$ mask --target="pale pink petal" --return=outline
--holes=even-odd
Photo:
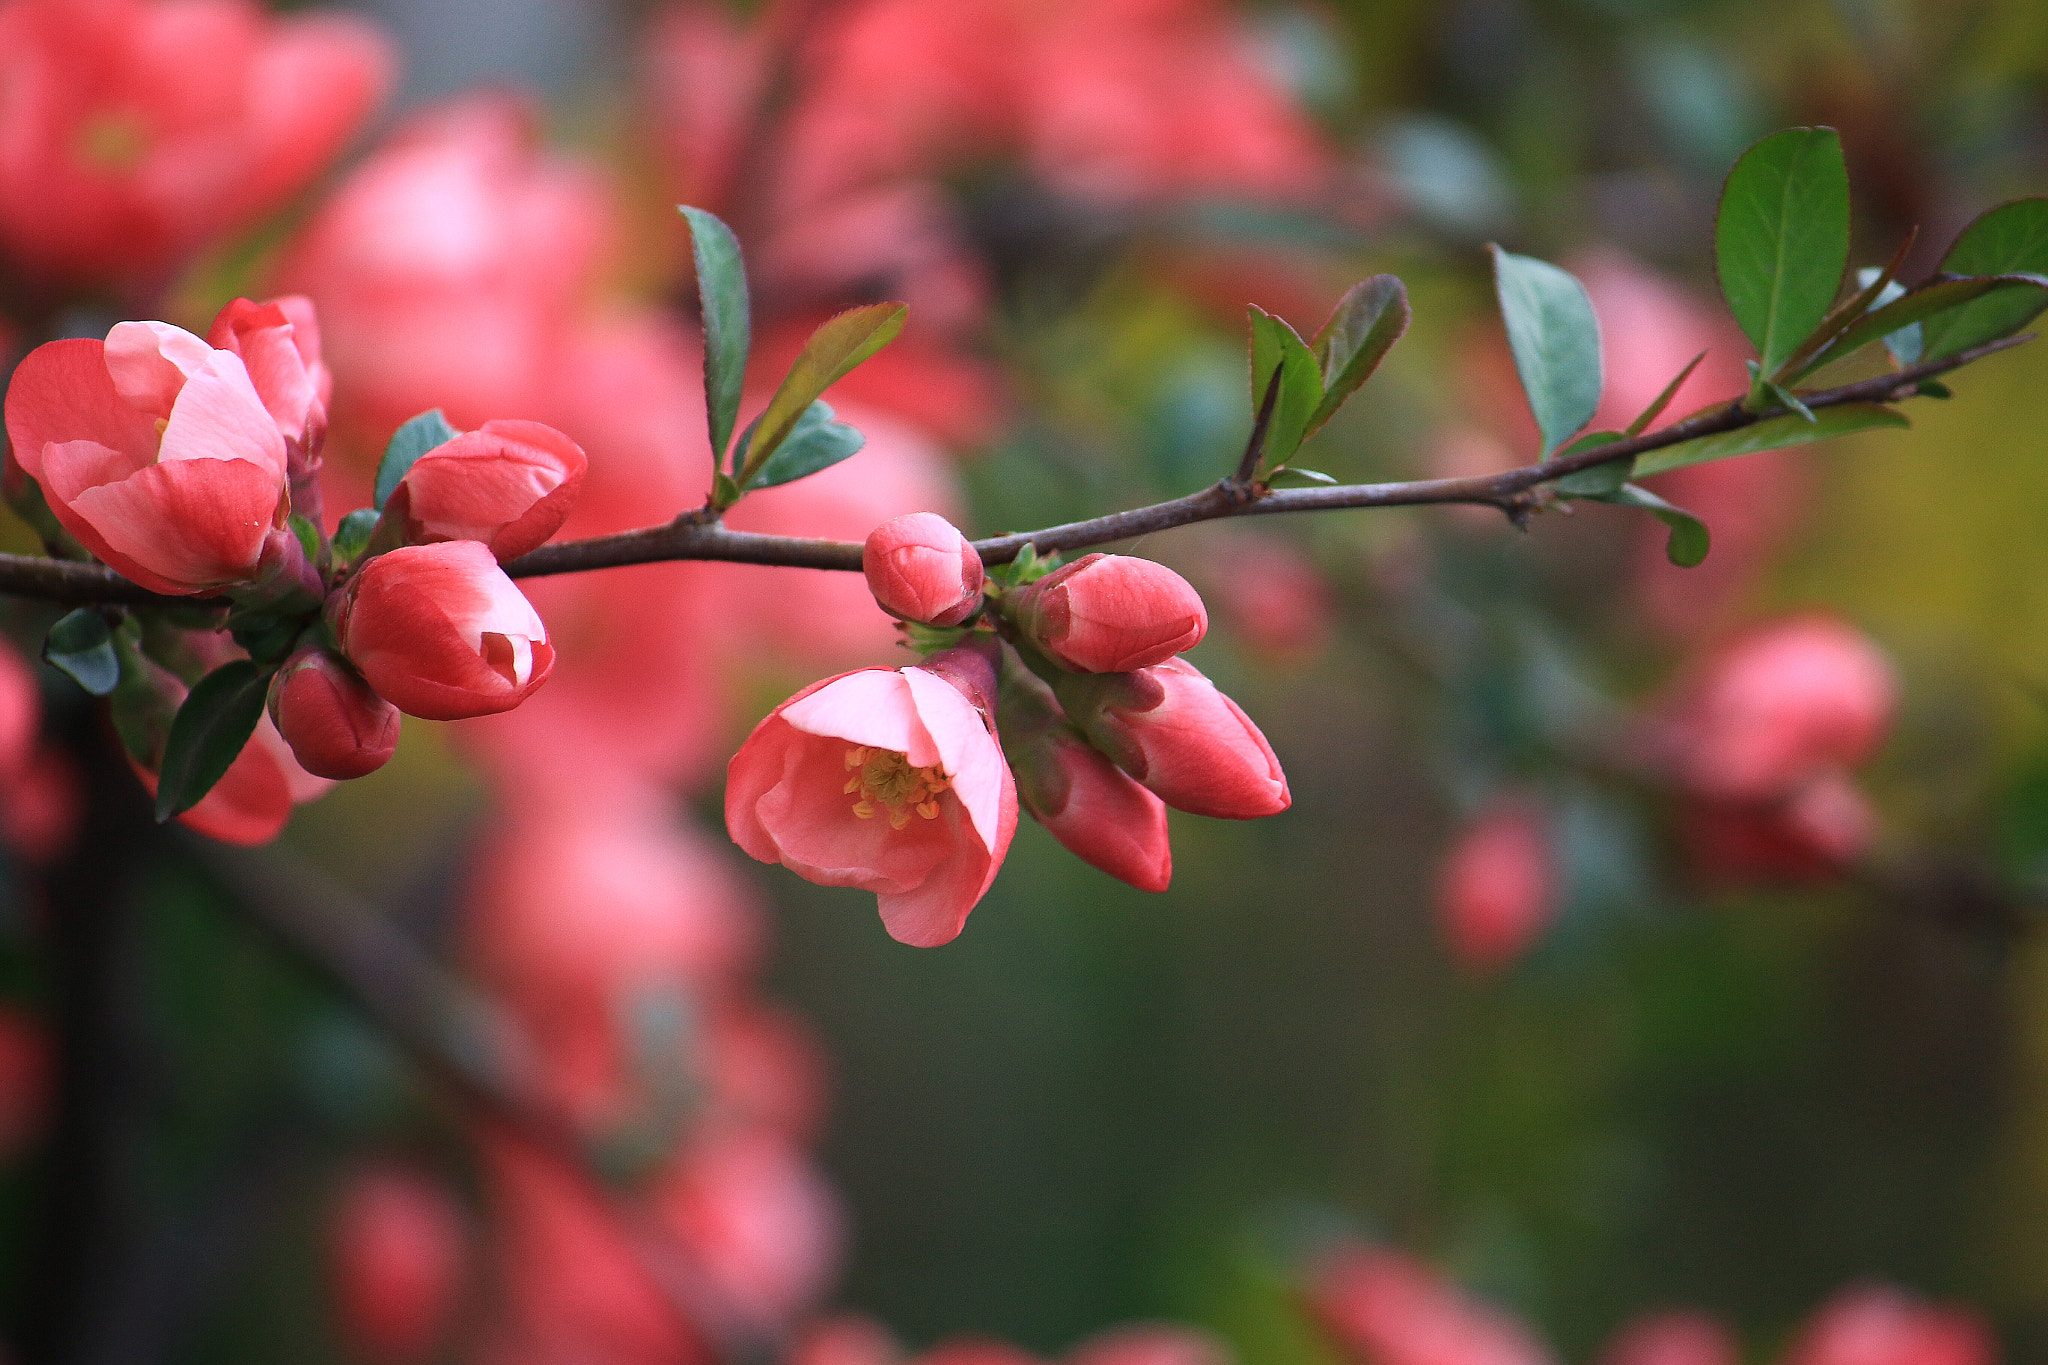
[[[149,466],[125,479],[84,490],[74,499],[74,509],[101,533],[118,569],[125,559],[187,591],[239,581],[253,573],[277,502],[278,490],[271,472],[244,460],[190,459]]]
[[[912,766],[928,766],[939,761],[939,753],[920,718],[914,698],[901,672],[885,669],[866,669],[844,675],[837,681],[783,707],[781,715],[792,727],[807,733],[841,739],[852,745],[862,745],[905,754]]]
[[[116,391],[126,403],[154,419],[168,418],[185,383],[211,361],[214,351],[203,339],[167,323],[131,321],[117,324],[109,333],[105,345],[105,364]]]
[[[991,736],[981,715],[953,685],[922,669],[908,668],[901,670],[923,726],[937,746],[940,766],[966,809],[985,849],[995,847],[999,838],[1002,795],[1008,769],[996,740]]]
[[[130,455],[136,468],[154,459],[159,435],[150,418],[124,402],[114,387],[104,359],[105,343],[91,339],[73,339],[49,343],[35,349],[16,367],[5,397],[5,423],[16,461],[32,478],[43,481],[43,455],[48,446],[88,440]]]
[[[240,358],[228,352],[217,351],[189,377],[173,408],[161,442],[159,460],[165,463],[194,459],[243,460],[272,472],[273,480],[281,491],[286,471],[286,452],[281,434],[254,387]]]
[[[906,892],[880,891],[877,904],[887,932],[900,942],[919,947],[937,947],[957,937],[971,911],[991,881],[997,865],[986,849],[970,839],[957,839],[953,856],[937,863],[923,881]],[[959,808],[946,802],[938,825],[947,822]]]
[[[758,817],[776,849],[776,858],[805,878],[822,885],[847,885],[880,892],[906,892],[927,879],[934,867],[955,854],[959,837],[957,805],[941,800],[941,818],[930,821],[915,817],[899,831],[881,813],[865,820],[853,813],[854,797],[842,791],[848,772],[842,760],[848,743],[835,738],[793,742],[781,751],[781,777],[757,802]]]

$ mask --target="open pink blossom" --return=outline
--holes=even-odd
[[[170,594],[204,593],[254,576],[268,531],[282,525],[289,509],[285,441],[241,358],[165,322],[123,322],[105,340],[62,340],[39,347],[16,369],[6,401],[6,427],[20,468],[37,481],[60,524],[107,564],[144,587]]]
[[[530,420],[491,420],[477,430],[464,433],[421,456],[401,480],[387,509],[403,520],[407,540],[415,544],[457,540],[483,541],[502,564],[547,541],[568,517],[583,483],[587,462],[583,449],[556,429]]]
[[[445,721],[513,709],[545,681],[555,660],[544,623],[481,542],[461,540],[403,547],[373,558],[352,580],[331,612],[343,652],[379,694],[409,715]]]
[[[891,936],[915,946],[935,946],[953,940],[994,877],[1015,831],[1018,809],[1015,783],[992,731],[993,667],[982,657],[951,649],[916,668],[857,670],[813,685],[781,705],[754,730],[730,763],[725,812],[729,831],[743,850],[763,862],[779,862],[817,884],[859,887],[877,892],[881,916]]]
[[[283,204],[338,154],[389,84],[393,54],[378,32],[357,18],[332,14],[277,17],[247,0],[14,0],[0,6],[0,190],[0,253],[29,271],[70,282],[156,283],[187,255]]]

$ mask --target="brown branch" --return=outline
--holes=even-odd
[[[1045,553],[1094,547],[1195,523],[1230,517],[1340,509],[1459,503],[1489,505],[1518,517],[1533,508],[1538,486],[1577,472],[1710,435],[1731,432],[1786,413],[1777,410],[1751,414],[1733,402],[1648,433],[1494,475],[1266,491],[1248,490],[1229,479],[1183,498],[1035,531],[988,538],[974,543],[985,564],[1009,563],[1028,544]],[[511,577],[530,577],[656,562],[706,560],[842,571],[860,570],[862,548],[858,543],[760,534],[729,529],[706,511],[692,511],[665,525],[543,546],[505,566]],[[0,592],[69,604],[188,602],[149,593],[101,566],[0,553]],[[1917,384],[2034,339],[2026,334],[1988,343],[1956,355],[1804,396],[1810,410],[1852,403],[1901,401],[1915,395]]]
[[[732,1365],[756,1365],[782,1357],[779,1330],[732,1303],[695,1256],[634,1191],[605,1178],[591,1163],[583,1134],[571,1117],[546,1098],[518,1028],[486,1000],[456,981],[382,914],[310,867],[273,850],[239,850],[188,836],[184,845],[222,885],[239,911],[348,995],[365,1014],[475,1115],[567,1169],[624,1234],[644,1275],[692,1336],[706,1343],[714,1359]]]

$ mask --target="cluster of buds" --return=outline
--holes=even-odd
[[[266,687],[267,722],[243,704],[238,753],[216,754],[212,778],[189,783],[167,813],[234,806],[254,819],[196,820],[212,833],[251,842],[275,833],[291,803],[256,793],[306,792],[306,779],[352,779],[381,767],[397,744],[400,712],[436,721],[490,714],[515,707],[547,679],[554,657],[542,620],[500,566],[551,537],[567,515],[585,474],[584,452],[561,433],[535,422],[493,421],[459,434],[431,413],[402,429],[380,472],[380,508],[351,512],[331,537],[320,513],[318,484],[330,383],[310,302],[293,296],[259,304],[240,298],[223,310],[205,338],[161,322],[122,322],[103,340],[62,340],[39,347],[20,364],[7,395],[5,421],[13,452],[8,493],[63,555],[90,553],[153,593],[194,599],[194,608],[138,608],[108,645],[120,670],[113,691],[117,728],[153,790],[178,744],[174,717],[189,695],[210,705]],[[244,686],[201,689],[202,677],[233,664]],[[290,750],[267,764],[253,756],[264,748]]]
[[[1241,709],[1179,655],[1203,639],[1208,617],[1198,593],[1170,569],[1143,559],[1095,553],[1058,568],[1034,558],[989,576],[974,546],[944,518],[920,512],[885,522],[866,538],[863,569],[876,599],[930,655],[918,666],[856,670],[812,685],[776,709],[752,734],[731,762],[725,810],[729,829],[744,851],[816,882],[875,890],[888,931],[904,942],[928,946],[951,941],[993,879],[1015,831],[1020,805],[1082,860],[1143,890],[1164,891],[1172,874],[1166,808],[1239,820],[1275,814],[1289,806],[1288,785],[1270,745]]]

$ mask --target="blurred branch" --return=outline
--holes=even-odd
[[[985,564],[1009,563],[1029,544],[1042,553],[1089,548],[1196,523],[1232,517],[1341,509],[1473,503],[1497,508],[1519,522],[1543,503],[1543,485],[1577,472],[1620,461],[1697,438],[1730,432],[1786,415],[1781,409],[1750,413],[1733,402],[1648,433],[1489,476],[1275,490],[1227,478],[1191,496],[1082,521],[974,542]],[[857,543],[759,534],[728,529],[710,511],[698,509],[661,526],[542,546],[505,566],[512,578],[531,577],[655,562],[706,560],[859,572],[863,547]],[[0,592],[66,603],[164,603],[182,600],[150,594],[107,568],[26,556],[0,555]],[[1803,396],[1809,410],[1863,402],[1897,402],[1917,396],[1919,383],[2034,339],[2028,334],[2001,339],[1939,360]]]
[[[692,1335],[705,1343],[715,1359],[733,1365],[758,1365],[782,1355],[779,1330],[732,1303],[695,1256],[637,1194],[605,1178],[592,1164],[579,1127],[544,1095],[514,1023],[444,970],[379,912],[304,863],[272,850],[234,849],[186,836],[185,847],[221,883],[240,911],[341,990],[374,1022],[478,1116],[568,1169],[623,1233],[647,1279]]]

